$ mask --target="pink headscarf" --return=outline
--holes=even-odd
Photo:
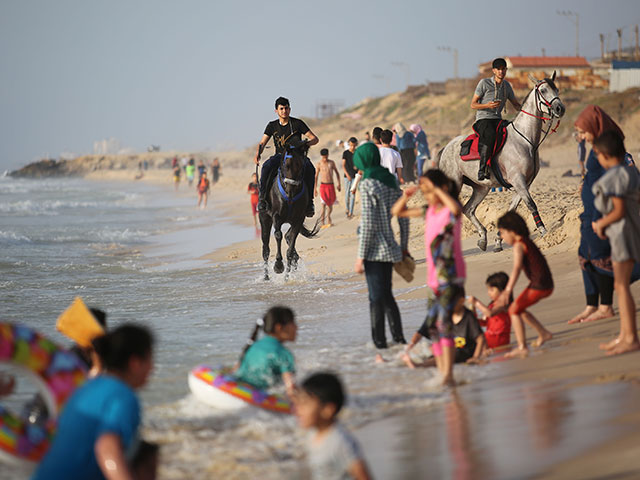
[[[420,125],[416,124],[411,124],[409,128],[414,134],[414,135],[418,135],[419,132],[422,131],[422,127]]]

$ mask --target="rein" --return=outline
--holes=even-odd
[[[553,101],[560,99],[557,95],[549,101],[539,92],[539,88],[544,82],[539,82],[535,87],[535,100],[536,110],[542,114],[541,116],[533,114],[522,109],[519,111],[525,114],[533,117],[542,120],[543,124],[550,120],[547,130],[541,129],[544,134],[541,140],[535,145],[521,132],[517,129],[513,123],[511,124],[515,131],[527,141],[533,148],[534,152],[538,150],[540,146],[547,137],[549,133],[556,133],[560,123],[560,119],[558,119],[554,128],[553,125],[553,121],[555,117],[552,108]],[[539,105],[544,105],[547,110],[545,113]],[[546,113],[547,117],[544,116]]]

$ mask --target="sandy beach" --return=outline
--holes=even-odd
[[[553,334],[553,339],[525,359],[504,361],[497,355],[489,358],[487,364],[473,368],[487,372],[453,390],[448,401],[423,412],[418,410],[361,426],[355,433],[363,444],[366,456],[378,478],[606,478],[638,478],[640,467],[638,423],[640,419],[636,405],[640,399],[640,371],[637,367],[640,352],[608,358],[598,349],[598,344],[616,336],[619,326],[619,317],[579,325],[567,325],[567,320],[584,308],[585,301],[577,257],[580,176],[562,176],[569,168],[575,170],[575,149],[571,146],[544,151],[549,166],[542,169],[531,190],[549,232],[544,238],[533,237],[546,256],[552,270],[556,287],[552,296],[533,307],[532,311]],[[335,226],[322,229],[315,239],[299,238],[298,249],[307,270],[326,277],[346,280],[361,288],[362,298],[358,305],[343,306],[346,313],[353,308],[364,311],[368,308],[364,278],[352,272],[358,242],[356,231],[359,221],[359,202],[355,207],[356,217],[350,220],[344,216],[343,197],[339,192],[333,216]],[[495,221],[508,204],[511,195],[506,192],[491,193],[479,210],[479,216],[490,230],[489,251],[481,252],[475,244],[476,238],[468,221],[464,221],[464,252],[468,275],[466,292],[485,299],[484,281],[487,275],[496,271],[510,271],[512,259],[509,247],[500,253],[492,252]],[[246,167],[224,166],[221,181],[212,188],[212,196],[226,217],[245,225],[252,225],[247,187],[253,168],[249,160]],[[418,262],[413,282],[409,283],[394,275],[394,282],[402,310],[402,300],[426,298],[423,233],[423,220],[411,222],[410,250]],[[252,263],[259,269],[261,260],[260,239],[253,239],[210,252],[204,258],[214,264],[233,262]],[[449,447],[426,448],[422,443],[409,442],[407,447],[389,449],[389,442],[405,441],[407,435],[424,436],[436,431],[449,438]],[[170,184],[169,170],[154,170],[145,175],[144,181]],[[126,172],[99,172],[89,177],[124,181]],[[403,369],[398,361],[375,366],[372,359],[371,368]],[[369,335],[369,325],[362,325],[363,342]],[[635,297],[640,298],[640,284],[631,287]],[[534,231],[529,212],[521,211]],[[520,278],[516,291],[523,289],[526,279]],[[421,370],[410,373],[420,379]],[[412,202],[421,203],[420,194]],[[428,445],[436,441],[429,436]],[[275,248],[272,240],[272,262]]]

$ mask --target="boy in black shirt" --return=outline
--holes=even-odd
[[[309,146],[317,144],[319,139],[302,120],[290,116],[290,105],[289,100],[280,96],[275,103],[275,111],[279,118],[268,123],[258,147],[254,160],[257,166],[263,151],[270,138],[273,137],[276,153],[264,162],[261,172],[258,211],[267,211],[266,198],[267,188],[273,169],[278,167],[285,147],[284,142],[289,137],[302,141],[302,134],[306,137]],[[309,192],[313,192],[315,180],[315,168],[307,157],[304,172],[304,181]],[[309,202],[306,214],[307,217],[314,217],[314,202],[313,195],[309,195]]]

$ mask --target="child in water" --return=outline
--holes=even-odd
[[[250,195],[250,200],[253,218],[254,225],[257,229],[257,206],[259,199],[259,186],[256,172],[251,175],[251,181],[248,185],[247,191]]]
[[[595,197],[595,206],[604,216],[591,224],[600,239],[608,238],[611,245],[611,256],[614,274],[614,288],[618,295],[618,302],[620,313],[620,333],[615,339],[599,346],[610,355],[622,354],[640,349],[637,333],[635,302],[629,288],[631,275],[635,262],[640,262],[640,175],[636,167],[624,164],[626,151],[623,139],[619,133],[614,131],[605,131],[592,143],[600,165],[607,171],[593,186],[592,190]]]
[[[338,377],[330,373],[316,373],[311,375],[304,380],[296,397],[296,413],[301,427],[312,431],[307,441],[308,458],[312,479],[317,480],[352,478],[360,480],[367,480],[371,478],[357,441],[338,422],[337,417],[345,401],[345,396],[342,385]]]
[[[93,341],[94,346],[107,372],[89,380],[76,390],[68,401],[58,421],[56,435],[50,448],[34,474],[32,480],[59,478],[71,479],[108,478],[132,478],[132,467],[127,459],[131,458],[130,451],[137,443],[141,412],[139,401],[134,391],[145,385],[152,368],[152,335],[146,328],[131,324],[124,324]]]
[[[407,209],[407,202],[417,188],[408,188],[392,208],[392,214],[400,217],[425,216],[425,243],[427,270],[427,283],[432,292],[427,305],[427,316],[422,327],[429,330],[432,343],[432,350],[444,385],[454,385],[453,368],[455,353],[453,334],[452,313],[459,300],[464,298],[464,282],[466,275],[461,246],[461,218],[462,208],[458,200],[458,186],[440,170],[431,169],[419,178],[419,187],[427,201],[429,208],[415,208]],[[409,352],[422,336],[419,330],[412,338],[405,351],[406,361]]]
[[[505,346],[510,343],[511,321],[507,309],[509,304],[503,305],[498,303],[498,299],[507,286],[510,277],[504,272],[497,272],[488,276],[485,283],[488,295],[491,300],[490,305],[485,305],[474,296],[469,296],[469,301],[473,308],[481,312],[485,319],[480,319],[480,325],[486,327],[485,336],[488,349],[493,349]],[[514,300],[510,296],[509,303]]]
[[[245,350],[241,358],[239,367],[234,374],[237,380],[247,383],[258,389],[267,390],[279,384],[284,383],[288,397],[293,398],[295,390],[295,365],[294,358],[291,352],[283,346],[283,342],[292,342],[296,340],[297,330],[293,311],[287,307],[275,306],[268,310],[262,320],[257,323],[250,338],[249,345]],[[255,342],[261,326],[264,330],[265,336]]]
[[[536,330],[538,337],[533,343],[534,347],[539,347],[544,343],[552,338],[552,334],[526,309],[552,294],[554,286],[550,270],[545,258],[538,248],[529,237],[529,231],[525,221],[520,215],[513,211],[509,211],[499,219],[497,225],[502,239],[513,247],[513,269],[506,287],[497,300],[503,304],[507,304],[520,273],[524,271],[530,282],[527,287],[508,308],[508,310],[517,340],[517,346],[505,355],[506,358],[528,356],[528,349],[524,327],[523,320]]]

